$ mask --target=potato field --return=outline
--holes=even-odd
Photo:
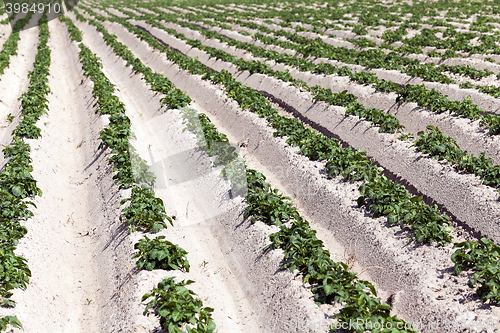
[[[0,331],[38,333],[164,333],[405,332],[500,332],[500,1],[442,0],[345,1],[143,0],[40,1],[40,6],[17,6],[6,0],[0,12],[0,303]],[[46,12],[56,1],[64,16]]]

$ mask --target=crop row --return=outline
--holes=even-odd
[[[328,139],[309,130],[303,129],[303,125],[294,119],[276,119],[272,112],[267,110],[265,97],[248,88],[237,86],[236,92],[228,91],[231,97],[241,90],[245,92],[242,108],[248,108],[262,116],[267,117],[273,127],[277,129],[276,136],[288,136],[287,144],[300,146],[302,153],[312,159],[327,160],[327,167],[333,176],[341,174],[347,179],[352,181],[364,179],[369,181],[360,187],[360,204],[366,204],[375,215],[387,215],[390,223],[400,222],[407,223],[416,234],[417,239],[421,241],[426,239],[431,241],[446,242],[451,241],[448,224],[449,217],[440,215],[437,207],[431,207],[424,204],[420,198],[416,197],[412,198],[402,185],[391,182],[384,177],[379,175],[380,170],[367,159],[363,152],[355,152],[351,149],[343,149],[336,147],[334,139]],[[214,73],[207,67],[196,62],[161,44],[150,35],[132,25],[124,20],[116,19],[129,30],[154,47],[164,52],[170,60],[176,62],[181,68],[189,70],[193,74],[204,74],[203,78],[221,84],[232,87],[232,77],[225,71]],[[251,95],[255,100],[250,100]]]
[[[3,45],[3,49],[0,52],[0,75],[3,75],[6,68],[8,68],[10,64],[10,57],[16,55],[17,55],[18,44],[19,38],[19,31],[30,21],[32,14],[31,12],[23,18],[17,21],[14,25],[13,30]]]
[[[24,138],[35,139],[40,137],[40,130],[35,124],[39,117],[48,112],[48,101],[46,96],[50,91],[48,84],[48,77],[51,60],[50,55],[51,51],[47,44],[49,33],[46,16],[42,16],[39,22],[39,42],[34,63],[34,69],[28,74],[29,82],[29,89],[20,97],[21,103],[21,121],[12,133],[13,141],[3,149],[4,157],[8,160],[0,173],[0,285],[1,307],[13,308],[17,304],[11,299],[13,295],[12,290],[18,288],[26,289],[31,273],[24,257],[16,255],[15,251],[20,239],[26,235],[28,230],[20,223],[34,215],[29,206],[36,207],[34,203],[25,199],[43,195],[41,189],[37,187],[36,181],[31,174],[32,170],[30,153],[31,149],[29,144],[25,142]],[[6,316],[0,319],[0,331],[7,330],[7,325],[22,328],[22,324],[16,316]],[[28,22],[31,16],[29,13],[19,25],[22,26]]]
[[[130,127],[130,120],[125,114],[125,107],[114,93],[114,86],[101,71],[102,65],[96,55],[82,43],[81,33],[69,18],[60,17],[68,26],[71,38],[79,44],[81,61],[85,76],[90,78],[94,84],[93,93],[97,107],[96,113],[109,116],[110,124],[100,132],[101,143],[98,149],[110,147],[112,155],[107,162],[114,164],[115,182],[121,188],[132,188],[131,196],[122,200],[120,205],[127,205],[122,211],[121,217],[128,225],[131,233],[138,229],[154,233],[166,227],[165,219],[173,225],[172,219],[166,213],[163,201],[156,197],[153,188],[156,177],[148,168],[147,164],[128,142],[134,137]],[[179,328],[187,323],[196,325],[196,328],[189,328],[189,332],[214,332],[215,324],[211,318],[212,309],[207,307],[203,308],[201,300],[194,298],[194,293],[185,287],[194,281],[173,282],[173,278],[164,278],[151,292],[144,295],[142,301],[153,298],[146,307],[144,315],[152,308],[160,318],[160,324],[162,328],[171,332],[180,332]],[[136,264],[138,268],[147,270],[158,269],[182,269],[189,271],[189,263],[186,257],[187,252],[178,246],[165,240],[163,235],[152,239],[145,236],[133,246],[138,252],[132,258],[138,258]],[[167,79],[157,73],[153,73],[122,44],[108,34],[106,42],[112,45],[115,53],[127,60],[127,66],[133,65],[134,71],[144,74],[144,80],[159,92],[166,93],[165,100],[170,100],[166,104],[174,104],[180,107],[188,104],[190,99],[179,90]],[[179,97],[172,102],[172,92]]]

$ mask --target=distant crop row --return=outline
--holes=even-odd
[[[29,82],[29,90],[21,95],[21,121],[12,133],[13,141],[3,149],[4,158],[8,160],[0,173],[0,306],[10,308],[15,307],[16,303],[12,298],[14,289],[27,287],[31,274],[25,258],[14,253],[20,239],[26,235],[29,230],[20,223],[34,215],[29,206],[35,206],[35,204],[27,199],[42,195],[42,190],[37,187],[37,182],[31,174],[33,170],[30,154],[31,148],[24,140],[24,138],[35,139],[40,137],[40,129],[35,124],[39,117],[48,112],[48,101],[46,96],[50,91],[48,84],[49,67],[51,63],[50,50],[47,44],[49,35],[46,16],[39,20],[39,42],[34,63],[34,69],[28,74]],[[0,319],[0,331],[6,330],[8,325],[15,327],[22,328],[22,324],[16,316],[6,316]],[[17,48],[18,34],[9,45],[10,51],[6,52],[4,56],[14,55]],[[32,15],[28,14],[24,19],[17,22],[18,27],[24,26],[30,19]],[[3,58],[8,67],[10,58]]]

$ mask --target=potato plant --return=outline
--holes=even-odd
[[[149,271],[154,269],[175,270],[180,270],[182,269],[188,272],[190,267],[186,257],[188,253],[183,249],[176,245],[166,240],[164,240],[166,236],[159,236],[153,239],[151,239],[145,236],[134,245],[134,249],[140,251],[134,255],[132,259],[138,258],[136,265],[139,269],[145,269]]]
[[[197,295],[192,291],[185,287],[195,282],[191,280],[176,282],[174,281],[174,277],[169,277],[162,280],[150,293],[146,293],[142,298],[142,302],[152,298],[146,307],[144,314],[147,314],[150,309],[153,310],[156,315],[160,317],[160,325],[162,329],[170,333],[182,333],[181,327],[185,327],[187,333],[211,333],[215,331],[216,327],[211,315],[214,309],[207,307],[203,307],[202,300],[192,297]]]

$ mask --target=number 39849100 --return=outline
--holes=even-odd
[[[41,3],[36,4],[36,3],[31,4],[25,3],[5,3],[6,11],[8,14],[12,13],[16,13],[16,14],[20,12],[25,13],[31,12],[35,13],[37,12],[56,13],[60,13],[62,8],[60,4],[56,2],[56,3],[47,4]]]

